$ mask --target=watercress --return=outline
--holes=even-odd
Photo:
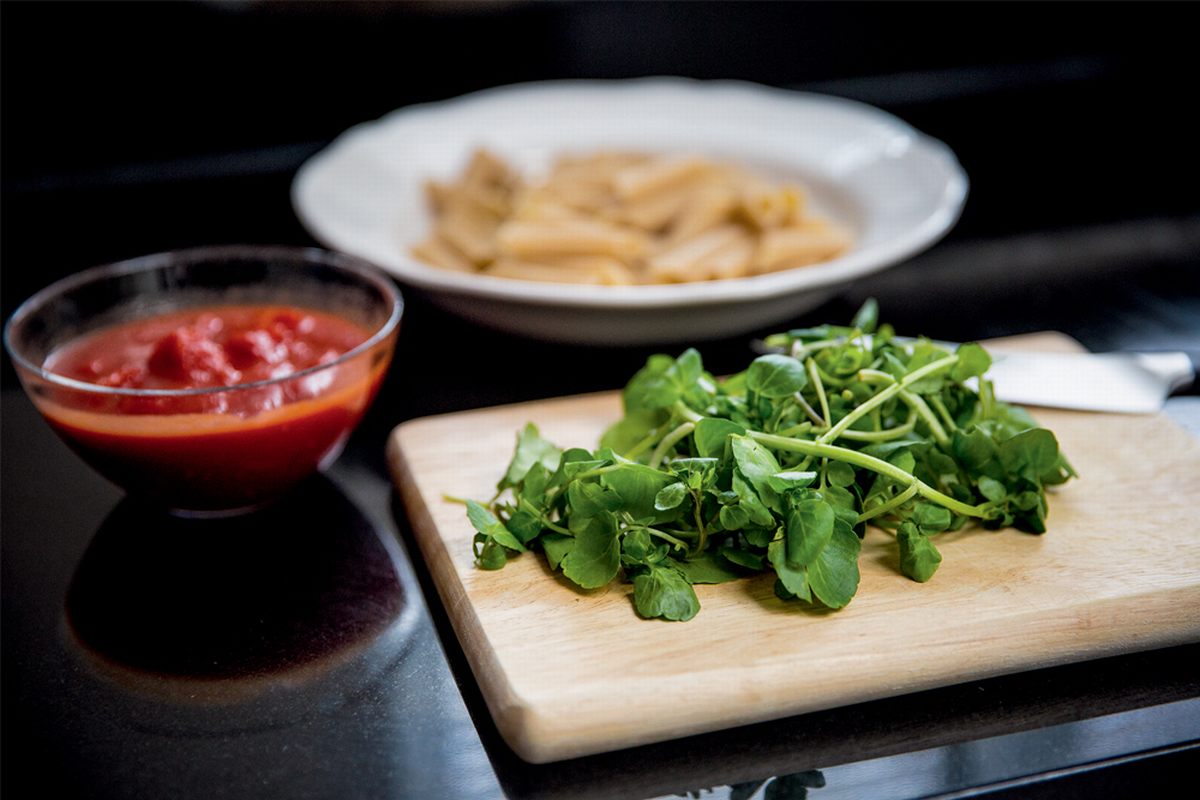
[[[1044,533],[1047,510],[1045,488],[1075,476],[1051,432],[1040,427],[1024,410],[995,401],[986,373],[992,361],[983,347],[970,342],[950,351],[926,339],[899,341],[869,301],[849,325],[792,330],[765,340],[776,351],[753,360],[743,372],[719,381],[704,370],[700,353],[690,348],[676,358],[656,354],[633,377],[623,392],[624,416],[602,436],[598,450],[562,450],[544,439],[532,423],[519,433],[515,451],[490,505],[467,501],[477,566],[495,570],[524,550],[542,551],[553,568],[584,589],[602,587],[620,576],[633,585],[633,606],[642,617],[688,621],[700,610],[694,584],[718,583],[769,570],[775,572],[777,596],[838,609],[849,603],[858,589],[860,544],[867,523],[895,534],[901,573],[918,582],[929,581],[942,561],[935,537],[970,523]]]

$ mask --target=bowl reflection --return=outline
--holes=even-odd
[[[65,617],[69,643],[105,688],[142,699],[166,714],[162,723],[171,727],[183,721],[181,706],[202,715],[185,721],[206,725],[205,708],[216,713],[208,721],[222,726],[276,722],[344,701],[399,655],[416,615],[405,575],[378,532],[336,486],[323,476],[313,476],[276,506],[242,517],[203,520],[174,517],[126,497],[103,522],[80,562],[66,595]]]

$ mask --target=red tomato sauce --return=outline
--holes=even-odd
[[[108,387],[179,390],[233,387],[225,390],[193,395],[146,397],[60,389],[39,403],[49,422],[70,445],[101,472],[130,491],[150,494],[174,509],[221,510],[253,505],[280,493],[335,456],[377,392],[387,365],[390,348],[381,348],[332,367],[289,379],[289,375],[333,361],[369,338],[370,331],[335,315],[284,306],[227,306],[168,313],[106,328],[73,340],[49,355],[44,365],[48,371],[83,382]],[[274,379],[265,386],[244,385]]]

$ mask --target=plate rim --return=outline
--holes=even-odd
[[[932,246],[951,230],[963,212],[969,191],[969,178],[950,146],[923,132],[891,113],[859,101],[838,96],[768,86],[747,81],[651,76],[631,79],[569,79],[525,82],[492,87],[442,100],[404,106],[348,128],[302,164],[291,182],[290,193],[294,213],[308,232],[323,244],[367,259],[402,282],[427,291],[512,304],[617,310],[670,308],[763,300],[843,284],[890,267]],[[562,91],[628,93],[674,92],[710,102],[716,94],[731,94],[791,111],[806,104],[847,111],[906,136],[910,143],[905,155],[924,157],[940,166],[946,177],[938,199],[918,225],[864,250],[854,250],[836,259],[806,267],[730,279],[673,284],[625,286],[585,285],[514,280],[479,274],[464,274],[424,264],[398,248],[395,263],[382,263],[359,250],[308,205],[308,198],[327,163],[368,135],[380,135],[391,126],[438,114],[453,115],[482,103],[513,102],[528,96]]]

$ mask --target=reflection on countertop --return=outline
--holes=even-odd
[[[315,476],[278,504],[253,514],[223,519],[184,519],[165,514],[127,497],[103,521],[75,571],[65,599],[66,644],[96,676],[123,690],[200,709],[209,708],[224,728],[270,697],[278,713],[289,707],[300,713],[341,701],[349,683],[363,682],[397,656],[416,617],[397,566],[380,537],[355,506],[326,477]]]

